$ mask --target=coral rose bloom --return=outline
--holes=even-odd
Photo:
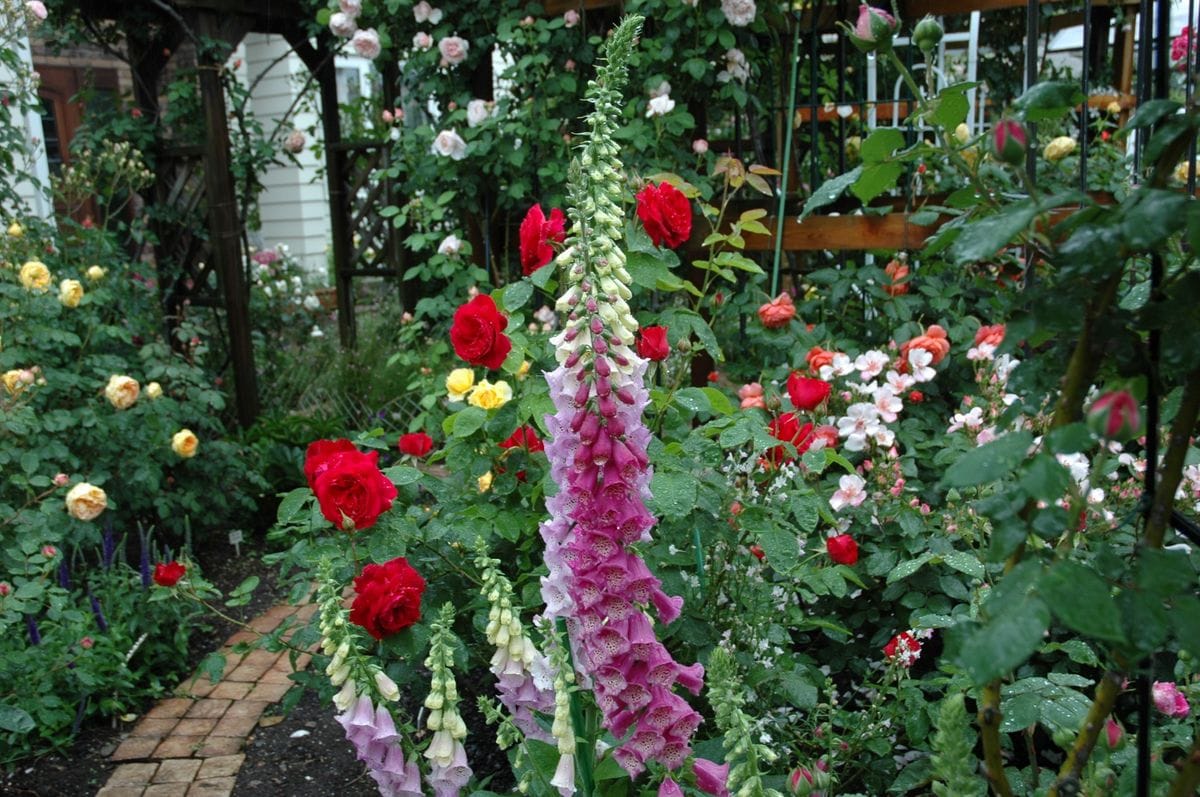
[[[950,343],[947,338],[947,333],[939,324],[929,325],[924,334],[917,336],[903,344],[900,351],[902,361],[907,362],[908,354],[911,349],[918,348],[927,351],[932,357],[931,365],[937,365],[948,355],[950,348]]]
[[[1003,342],[1006,329],[1004,324],[997,324],[995,325],[985,325],[980,327],[975,336],[974,341],[975,345],[978,346],[985,343],[992,346],[997,347]]]
[[[908,294],[910,287],[907,281],[910,273],[909,267],[900,260],[891,260],[883,271],[889,277],[890,283],[883,286],[883,291],[892,296]]]
[[[810,372],[815,373],[819,373],[821,366],[831,366],[835,352],[821,348],[820,346],[815,346],[809,350],[806,356],[806,361],[809,367]]]
[[[759,307],[758,314],[763,326],[769,329],[784,328],[796,315],[796,309],[790,294],[782,293],[777,297]]]

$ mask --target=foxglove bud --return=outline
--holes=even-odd
[[[1087,414],[1087,423],[1092,432],[1102,439],[1120,442],[1126,442],[1140,434],[1142,423],[1137,402],[1127,390],[1119,390],[1104,394],[1093,403]]]
[[[998,159],[1011,165],[1018,166],[1023,164],[1026,158],[1027,138],[1024,127],[1014,120],[1006,119],[1000,121],[993,130],[992,142],[995,154]]]

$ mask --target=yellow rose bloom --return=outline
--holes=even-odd
[[[1120,114],[1122,110],[1121,106],[1119,102],[1113,101],[1107,106],[1106,111],[1109,115],[1115,116]]]
[[[136,402],[140,392],[140,387],[137,381],[128,376],[118,375],[112,375],[105,389],[105,396],[116,409],[123,410],[128,408]]]
[[[13,369],[3,373],[0,378],[7,392],[11,395],[16,395],[25,387],[21,378],[21,370],[17,369]]]
[[[19,238],[23,236],[23,229],[18,222],[13,221],[7,229],[7,233],[9,237]]]
[[[98,265],[92,265],[86,270],[85,275],[89,281],[96,282],[104,278],[106,274],[106,270]]]
[[[965,123],[961,123],[955,128],[954,135],[955,139],[961,144],[965,144],[970,140],[971,134],[969,126]]]
[[[79,520],[90,521],[99,516],[107,506],[107,498],[104,490],[86,482],[80,482],[69,491],[65,498],[65,502],[68,513]]]
[[[1052,139],[1046,146],[1043,154],[1046,160],[1053,162],[1061,160],[1074,152],[1077,146],[1077,142],[1071,136],[1062,136]]]
[[[493,472],[489,471],[477,479],[478,492],[482,493],[487,492],[491,487],[494,477]]]
[[[528,375],[531,369],[531,363],[528,361],[523,361],[521,365],[516,372],[515,376],[518,381],[523,381]]]
[[[78,306],[84,294],[83,286],[78,280],[70,279],[63,279],[60,284],[60,293],[59,298],[61,303],[68,308],[74,308]]]
[[[498,381],[494,384],[485,379],[480,381],[473,389],[468,397],[468,404],[488,410],[498,409],[512,399],[513,394],[510,386],[504,381]]]
[[[183,458],[190,458],[196,455],[199,443],[198,437],[193,432],[188,429],[182,429],[173,436],[171,445],[174,452],[179,456]]]
[[[145,394],[148,399],[153,400],[161,397],[162,393],[162,389],[159,383],[155,382],[150,382],[145,389]]]
[[[472,388],[475,382],[475,376],[473,370],[468,368],[459,368],[451,371],[445,382],[448,396],[451,401],[463,401]]]
[[[39,292],[45,292],[51,283],[52,277],[47,267],[39,261],[27,261],[21,268],[19,274],[19,279],[22,285],[28,290]]]

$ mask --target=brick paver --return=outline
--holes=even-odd
[[[283,697],[293,683],[288,676],[293,672],[290,654],[255,649],[243,655],[231,652],[234,645],[253,642],[261,634],[269,633],[285,622],[295,626],[305,624],[317,609],[312,603],[301,606],[277,605],[247,624],[253,631],[242,630],[233,634],[220,649],[226,657],[222,680],[214,684],[205,676],[182,682],[175,691],[175,696],[162,700],[146,713],[111,755],[112,760],[120,762],[96,797],[230,797],[237,775],[244,761],[243,745],[268,707]],[[303,653],[296,658],[296,670],[304,670],[312,659],[311,653]]]

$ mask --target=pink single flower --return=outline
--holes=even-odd
[[[1174,682],[1162,682],[1154,681],[1152,688],[1152,697],[1155,707],[1162,713],[1170,717],[1186,717],[1190,711],[1190,706],[1185,697]]]

